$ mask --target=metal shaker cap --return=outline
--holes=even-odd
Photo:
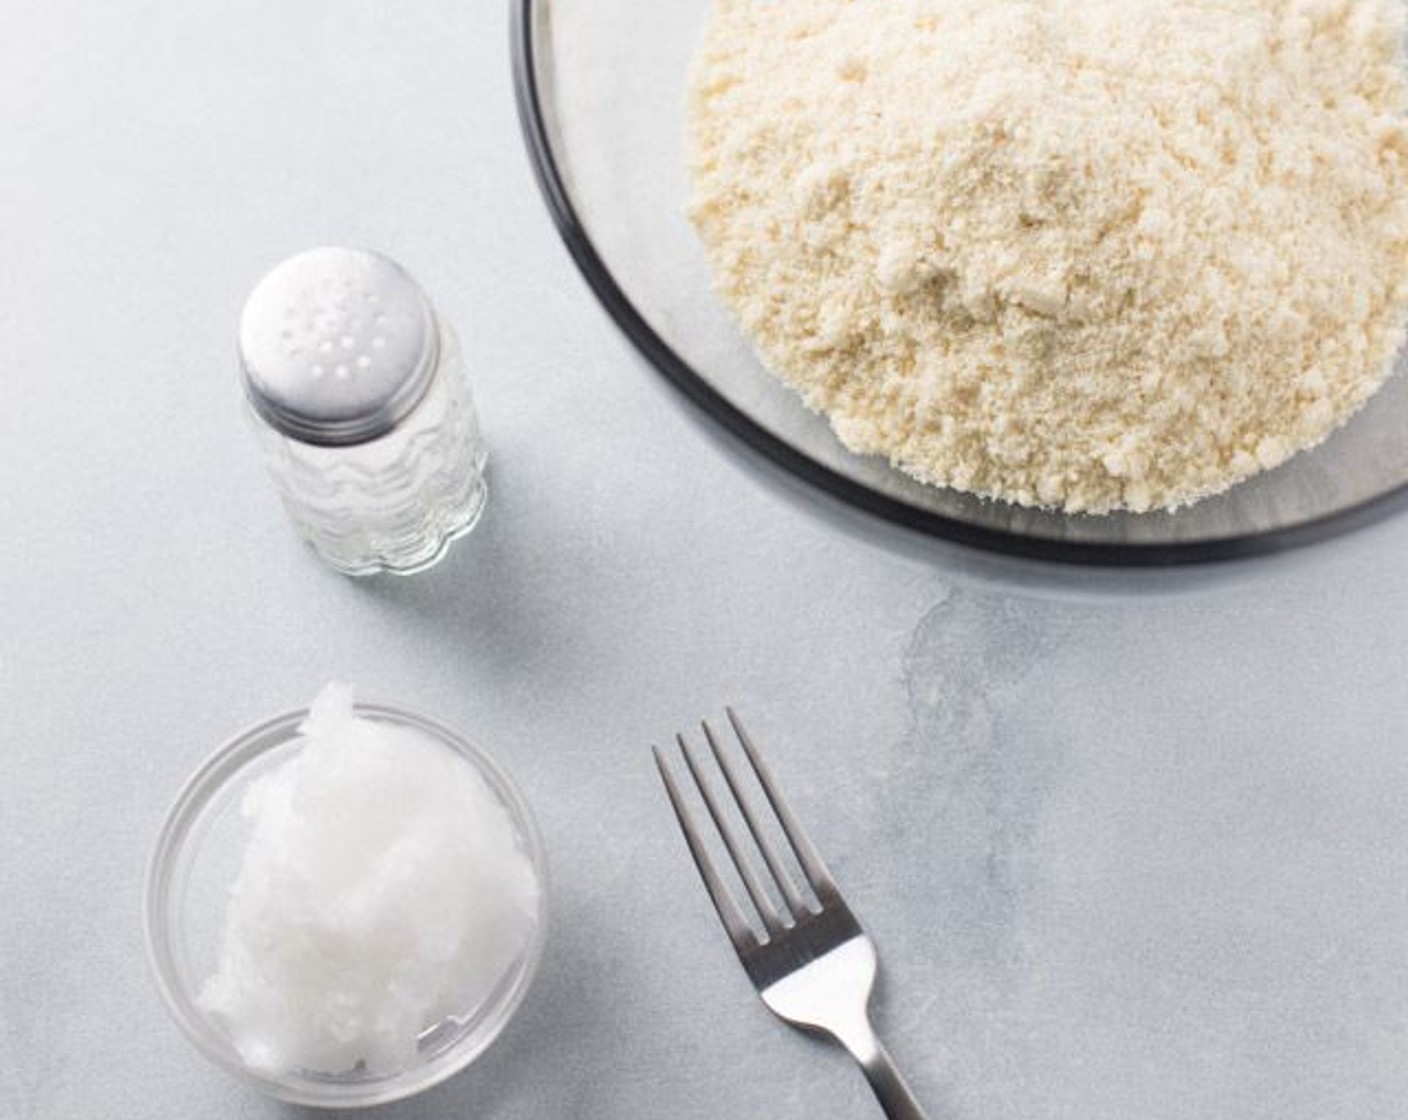
[[[258,282],[245,304],[240,325],[239,340],[244,387],[256,413],[277,432],[307,443],[335,446],[366,442],[389,432],[416,407],[432,380],[438,358],[438,332],[434,310],[419,284],[393,260],[369,250],[328,247],[304,251],[280,263]]]

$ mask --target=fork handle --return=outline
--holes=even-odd
[[[861,1066],[874,1093],[889,1120],[929,1120],[867,1019],[856,1024],[849,1030],[837,1034],[837,1038]]]
[[[861,1060],[862,1068],[882,1108],[889,1120],[927,1120],[926,1115],[913,1095],[909,1087],[885,1049],[877,1040],[875,1051],[869,1060]]]

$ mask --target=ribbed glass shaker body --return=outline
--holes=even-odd
[[[319,249],[290,258],[262,280],[251,296],[240,327],[245,390],[267,465],[294,526],[328,564],[347,574],[414,573],[435,564],[453,540],[475,527],[487,500],[486,455],[458,342],[414,280],[389,259],[363,250]]]

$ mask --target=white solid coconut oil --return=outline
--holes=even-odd
[[[509,811],[473,764],[427,732],[354,713],[351,686],[330,684],[320,693],[301,727],[298,754],[248,788],[240,808],[252,828],[229,902],[218,964],[200,992],[199,1005],[223,1028],[249,1068],[272,1075],[294,1071],[387,1076],[416,1064],[419,1037],[450,1019],[465,1019],[484,1003],[531,944],[538,915],[539,880]]]

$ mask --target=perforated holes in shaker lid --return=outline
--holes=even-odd
[[[392,260],[372,251],[332,247],[307,250],[280,263],[257,284],[244,307],[239,336],[244,385],[252,407],[275,430],[306,443],[337,446],[367,442],[390,431],[415,408],[432,380],[438,358],[438,333],[433,308],[417,282]]]

